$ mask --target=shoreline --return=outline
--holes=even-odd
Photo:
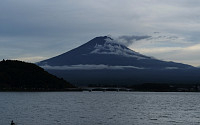
[[[11,89],[7,90],[0,90],[0,92],[193,92],[197,93],[195,92],[200,92],[200,91],[188,91],[184,90],[174,91],[160,91],[156,90],[158,91],[148,90],[140,90],[128,89],[114,88],[110,89],[109,87],[109,89],[101,88],[79,88],[77,89],[73,89],[57,90],[9,90]]]

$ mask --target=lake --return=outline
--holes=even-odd
[[[179,93],[173,92],[166,93],[168,92],[0,92],[0,125],[10,125],[10,121],[12,120],[18,125],[157,125],[187,125],[189,124],[196,125],[200,124],[200,93],[185,93],[183,92]]]

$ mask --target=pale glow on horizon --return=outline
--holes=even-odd
[[[27,62],[34,63],[47,59],[47,57],[37,56],[33,57],[24,57],[13,59],[14,60],[18,60]]]

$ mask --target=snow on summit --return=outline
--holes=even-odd
[[[128,57],[133,57],[139,59],[147,59],[146,57],[140,54],[129,49],[123,45],[119,43],[118,43],[114,40],[112,40],[112,39],[108,37],[109,38],[104,39],[105,41],[105,43],[103,45],[97,44],[94,46],[94,50],[90,53],[93,54],[110,54]]]

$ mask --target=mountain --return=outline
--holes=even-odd
[[[86,43],[70,51],[57,56],[37,63],[40,66],[47,70],[47,71],[65,79],[68,80],[74,84],[78,85],[101,84],[106,85],[110,84],[115,85],[127,85],[153,82],[154,83],[182,83],[197,82],[199,79],[199,70],[196,68],[189,65],[179,63],[162,61],[154,58],[143,55],[128,48],[124,45],[118,42],[107,36],[103,36],[101,37],[97,37]],[[193,73],[193,75],[190,74]]]
[[[102,37],[97,37],[93,39],[87,43],[77,48],[65,53],[55,57],[39,62],[38,65],[48,68],[46,67],[51,66],[63,66],[63,68],[67,68],[67,67],[72,65],[75,67],[79,68],[79,66],[87,66],[92,68],[93,66],[97,68],[99,67],[97,66],[108,66],[108,68],[117,68],[117,66],[122,66],[122,68],[174,68],[192,68],[192,66],[187,65],[178,63],[161,61],[144,55],[138,53],[130,49],[123,45],[116,42],[111,38],[106,36]],[[116,67],[111,67],[114,66]]]
[[[50,74],[40,67],[34,64],[22,62],[20,61],[19,61],[4,60],[0,62],[0,90],[7,91],[39,91],[64,90],[70,88],[75,88],[74,86],[64,80]]]

